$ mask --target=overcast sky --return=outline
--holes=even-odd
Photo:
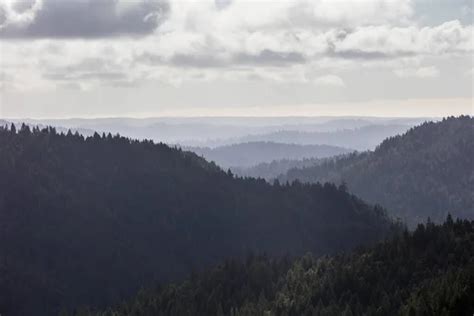
[[[473,113],[473,9],[471,0],[201,0],[193,1],[135,0],[0,0],[0,117],[61,118],[68,117],[238,115],[363,115],[386,116],[441,116]]]

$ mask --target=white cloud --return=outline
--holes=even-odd
[[[42,9],[43,5],[43,0],[0,0],[0,30],[8,27],[11,25],[16,25],[20,26],[29,24],[33,21],[38,11]]]
[[[423,54],[430,55],[434,55],[454,53],[469,53],[473,51],[473,32],[474,30],[472,26],[465,27],[461,25],[459,21],[450,21],[435,27],[425,27],[421,28],[416,26],[403,27],[373,26],[359,28],[354,32],[348,34],[341,40],[334,43],[334,52],[341,54],[349,52],[357,52],[362,56],[369,56],[392,57]]]
[[[409,77],[426,78],[434,78],[439,77],[440,73],[438,69],[434,66],[429,66],[427,67],[414,68],[395,69],[394,72],[398,77],[403,78]]]
[[[50,91],[55,87],[85,87],[89,90],[104,86],[140,85],[144,82],[155,82],[178,86],[188,82],[227,82],[258,81],[280,84],[306,85],[311,84],[340,87],[346,86],[343,78],[350,82],[351,77],[365,70],[385,72],[388,76],[430,78],[441,76],[436,60],[444,58],[455,59],[473,54],[473,25],[463,25],[456,20],[432,26],[422,26],[415,19],[412,0],[270,0],[254,1],[246,0],[220,1],[217,6],[215,0],[176,1],[169,2],[169,13],[160,25],[135,30],[145,32],[148,36],[137,38],[111,35],[107,32],[91,33],[78,39],[42,35],[41,39],[18,38],[14,41],[3,39],[0,64],[2,70],[9,79],[4,89],[41,89]],[[11,16],[8,23],[31,23],[43,6],[53,0],[34,1],[36,6]],[[120,17],[134,8],[137,2],[123,0],[116,2],[117,13],[114,17]],[[13,1],[0,0],[11,12]],[[127,34],[125,25],[121,20],[120,30]],[[140,17],[147,17],[149,13],[142,11]]]

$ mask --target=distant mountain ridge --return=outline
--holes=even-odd
[[[305,145],[324,144],[326,145],[350,148],[360,151],[368,150],[374,148],[387,137],[394,136],[405,132],[411,127],[408,125],[369,125],[358,128],[340,130],[329,132],[319,132],[285,131],[281,131],[258,135],[250,135],[239,139],[237,142],[251,142],[262,141],[286,143]]]
[[[228,168],[232,167],[243,168],[253,166],[262,163],[285,159],[295,159],[324,158],[352,152],[353,150],[334,146],[324,145],[304,145],[270,142],[262,141],[260,142],[249,142],[229,145],[213,148],[185,147],[185,149],[192,151],[202,156],[209,161],[213,161],[223,168]]]
[[[326,182],[326,181],[338,183],[345,182],[351,192],[373,203],[379,203],[388,209],[394,216],[398,216],[412,225],[424,221],[429,217],[438,223],[450,212],[455,216],[474,219],[474,118],[466,116],[448,118],[436,123],[429,122],[413,128],[401,136],[391,137],[380,144],[375,151],[349,155],[311,167],[290,170],[286,175],[279,177],[280,181]]]
[[[116,134],[138,139],[149,139],[159,142],[195,147],[215,147],[251,141],[265,141],[306,144],[325,144],[362,150],[374,148],[384,138],[395,135],[401,131],[394,126],[404,126],[408,128],[427,120],[426,118],[392,118],[370,117],[207,117],[194,117],[182,118],[165,117],[161,118],[108,118],[86,119],[13,120],[20,124],[24,121],[31,125],[53,126],[81,130],[81,129]],[[371,125],[379,126],[379,128],[371,130],[376,134],[376,139],[371,141],[360,144],[356,142],[356,148],[346,141],[342,143],[335,143],[338,137],[348,137],[349,134],[340,132],[346,130],[354,130],[366,127]],[[284,132],[322,133],[307,137],[313,137],[313,140],[303,139],[291,139],[296,135],[290,135],[285,138],[271,138],[274,133]],[[357,132],[360,138],[373,138],[369,130]],[[331,144],[324,140],[332,138]],[[337,133],[332,136],[324,133]],[[356,135],[351,139],[357,139]],[[268,134],[270,138],[265,138]]]

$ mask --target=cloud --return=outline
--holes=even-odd
[[[450,21],[435,27],[425,27],[421,28],[416,26],[402,27],[375,26],[361,27],[345,36],[340,40],[335,40],[331,43],[333,54],[343,57],[370,58],[392,58],[423,54],[428,55],[434,55],[454,53],[468,53],[473,51],[473,34],[474,28],[471,26],[463,27],[459,21]]]
[[[427,67],[414,68],[395,69],[394,72],[398,77],[403,78],[411,77],[422,78],[434,78],[439,77],[440,73],[437,67],[433,66],[429,66]]]
[[[169,58],[148,52],[138,56],[137,61],[146,63],[152,65],[170,65],[178,67],[207,68],[219,68],[237,66],[262,66],[283,67],[288,65],[305,63],[305,58],[301,53],[293,52],[279,52],[266,49],[256,54],[251,54],[247,52],[238,52],[232,55],[217,56],[213,56],[205,51],[203,51],[198,54],[183,54],[177,53]]]
[[[342,60],[360,67],[372,62],[387,62],[391,60],[460,54],[468,55],[472,53],[474,44],[472,34],[474,30],[473,26],[463,26],[457,21],[451,21],[435,27],[406,26],[402,27],[376,26],[364,26],[351,30],[328,29],[330,30],[305,29],[280,30],[269,29],[249,31],[224,32],[217,29],[209,33],[196,31],[171,30],[164,25],[158,32],[153,43],[140,48],[135,45],[139,52],[135,62],[158,66],[166,64],[182,68],[227,68],[244,66],[263,67],[289,67],[300,64],[309,64],[323,61],[327,64],[337,65]]]
[[[344,87],[345,85],[344,81],[338,76],[334,75],[324,75],[326,76],[317,77],[314,81],[315,84],[321,86],[329,86],[340,87]]]
[[[413,12],[411,0],[366,0],[362,1],[358,0],[347,1],[335,0],[281,0],[277,1],[267,0],[260,1],[246,0],[201,0],[199,1],[171,1],[171,10],[174,14],[166,23],[170,29],[202,30],[207,29],[217,31],[221,30],[232,31],[242,30],[247,31],[261,29],[316,28],[327,28],[336,27],[349,28],[363,25],[390,24],[407,23]]]
[[[134,1],[118,0],[0,0],[0,38],[13,38],[17,39],[28,38],[96,38],[129,35],[144,35],[152,33],[162,22],[167,16],[169,7],[166,2],[159,0],[140,0]]]
[[[76,63],[65,63],[62,65],[56,65],[48,61],[43,62],[43,69],[42,77],[47,80],[63,84],[79,83],[80,86],[85,86],[90,87],[95,84],[117,86],[134,86],[146,77],[145,73],[138,71],[130,71],[128,63],[122,64],[118,63],[116,60],[104,57],[88,57]],[[114,55],[113,50],[109,49],[109,55]]]
[[[4,21],[0,30],[2,40],[2,70],[14,78],[15,86],[42,86],[46,87],[74,82],[86,85],[127,85],[152,80],[177,85],[187,81],[206,81],[217,80],[285,82],[304,84],[311,82],[321,85],[344,86],[344,81],[339,76],[322,74],[341,74],[347,80],[346,72],[357,72],[364,68],[376,69],[390,77],[432,77],[440,75],[436,65],[436,60],[469,56],[473,53],[473,27],[455,20],[432,26],[423,26],[414,20],[413,2],[409,0],[394,1],[390,0],[281,0],[277,1],[223,0],[176,1],[154,0],[22,0],[0,0]],[[423,64],[434,65],[435,69],[428,67],[422,68]],[[5,38],[27,39],[12,41]]]
[[[232,2],[232,0],[215,0],[215,5],[218,10],[222,10],[227,8]]]
[[[233,60],[234,62],[239,64],[254,65],[276,65],[274,66],[289,64],[305,63],[305,57],[301,53],[295,52],[278,52],[266,49],[255,55],[243,53],[237,54]]]

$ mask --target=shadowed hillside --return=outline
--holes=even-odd
[[[384,141],[375,151],[358,154],[352,154],[311,167],[290,170],[285,176],[280,177],[280,181],[292,181],[297,179],[304,182],[346,182],[349,191],[373,203],[378,203],[388,208],[394,216],[400,217],[412,225],[430,218],[439,223],[449,211],[455,216],[474,219],[474,119],[468,116],[462,116],[457,118],[452,117],[436,123],[429,122],[411,129],[403,135],[390,138]]]
[[[119,302],[142,286],[187,275],[191,270],[203,268],[227,258],[242,257],[250,251],[272,255],[299,254],[310,251],[316,254],[332,253],[375,241],[387,235],[393,227],[381,208],[370,206],[335,185],[270,185],[263,180],[236,178],[192,153],[147,141],[140,142],[117,136],[96,134],[88,138],[75,134],[60,135],[52,128],[40,130],[24,126],[18,130],[0,129],[0,279],[0,313],[7,315],[52,315],[62,306],[71,307],[81,305],[100,306]]]
[[[143,291],[131,301],[117,308],[98,313],[83,311],[82,315],[112,316],[131,315],[287,315],[367,315],[372,316],[401,315],[451,315],[470,316],[474,311],[474,222],[453,220],[449,217],[445,224],[438,226],[431,224],[421,225],[412,233],[405,232],[392,240],[381,243],[372,248],[333,257],[316,258],[308,254],[292,263],[288,258],[272,259],[265,257],[249,257],[245,262],[229,261],[205,273],[193,276],[185,282],[155,290]]]

